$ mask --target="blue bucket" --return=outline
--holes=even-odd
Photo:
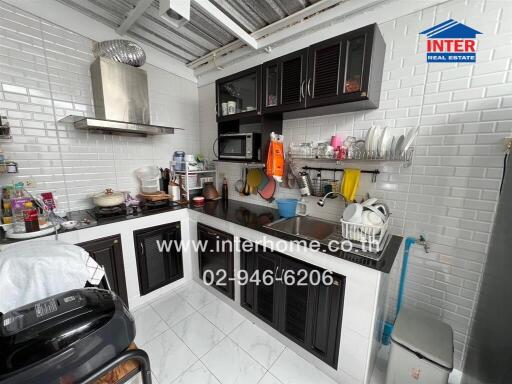
[[[282,218],[288,218],[295,217],[296,215],[296,209],[298,201],[297,199],[277,199],[276,201],[278,206],[279,214]]]

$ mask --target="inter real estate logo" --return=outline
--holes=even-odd
[[[446,21],[419,33],[427,36],[427,62],[476,62],[476,35],[482,33],[478,31],[452,19]]]

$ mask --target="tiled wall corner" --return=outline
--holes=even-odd
[[[168,168],[174,150],[183,150],[189,153],[198,153],[200,146],[198,138],[198,93],[197,84],[147,64],[143,67],[148,73],[151,121],[156,124],[168,125],[186,129],[173,135],[143,138],[105,135],[76,130],[72,127],[57,123],[59,119],[69,114],[94,116],[89,66],[93,59],[91,51],[92,41],[77,34],[29,14],[0,1],[0,115],[6,115],[12,128],[13,141],[0,144],[8,159],[18,162],[20,173],[14,177],[7,175],[0,176],[0,184],[4,185],[16,180],[31,178],[38,184],[34,192],[51,191],[58,197],[59,204],[63,211],[89,208],[92,203],[89,195],[109,187],[119,190],[138,191],[138,184],[132,172],[138,167],[153,164]]]

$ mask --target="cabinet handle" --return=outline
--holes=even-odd
[[[144,253],[144,247],[143,243],[140,243],[141,253],[142,256]]]
[[[300,88],[300,94],[303,99],[305,95],[304,94],[304,86],[306,81],[304,80],[302,80]]]
[[[311,88],[310,90],[311,82],[311,78],[308,79],[307,88],[307,92],[310,97],[311,95]]]
[[[116,238],[113,242],[114,244],[118,244],[119,242]]]

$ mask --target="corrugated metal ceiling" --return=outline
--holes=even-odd
[[[194,5],[192,5],[190,22],[178,28],[173,27],[158,16],[159,1],[155,0],[142,16],[131,26],[126,35],[155,47],[183,62],[188,63],[202,56],[235,40],[235,36],[211,19]],[[301,10],[319,0],[209,0],[247,32],[251,33]],[[128,14],[136,5],[139,0],[57,0],[95,19],[112,28],[117,29],[123,22]]]

